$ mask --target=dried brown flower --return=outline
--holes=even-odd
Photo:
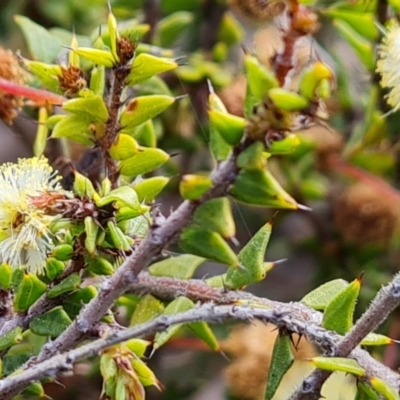
[[[14,54],[9,50],[0,47],[0,78],[19,84],[23,83],[25,80],[25,74],[19,66],[18,60]],[[0,90],[0,118],[8,124],[11,124],[13,120],[17,115],[18,111],[23,103],[23,98]]]
[[[371,185],[363,182],[358,182],[348,187],[335,199],[333,206],[335,224],[337,228],[346,240],[352,243],[361,245],[376,242],[385,243],[391,238],[396,228],[398,221],[398,205],[393,201],[383,196],[379,190]]]
[[[129,62],[133,57],[135,52],[136,46],[136,44],[132,42],[129,38],[123,36],[117,40],[117,53],[120,59],[120,64],[125,64]]]
[[[83,71],[78,67],[71,65],[66,68],[60,65],[61,71],[61,76],[57,76],[60,84],[60,88],[65,92],[63,93],[67,96],[76,95],[79,91],[87,86],[87,82],[84,78]]]

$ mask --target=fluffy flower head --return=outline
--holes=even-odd
[[[49,225],[54,217],[48,215],[32,200],[37,196],[49,192],[55,192],[64,193],[59,183],[59,178],[46,159],[34,157],[30,159],[19,159],[17,164],[7,163],[0,166],[0,260],[14,267],[23,267],[33,273],[38,274],[42,272],[45,265],[47,252],[53,247]]]
[[[381,86],[390,89],[387,99],[388,104],[394,107],[395,112],[400,106],[400,30],[400,26],[395,22],[388,30],[382,41],[381,45],[379,47],[379,59],[377,63],[377,70],[381,75]]]

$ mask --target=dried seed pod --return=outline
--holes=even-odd
[[[346,241],[361,245],[376,242],[384,243],[390,240],[394,232],[398,222],[398,205],[390,199],[384,198],[381,192],[376,188],[366,183],[360,182],[348,187],[334,200],[333,207],[335,225]]]
[[[19,66],[18,60],[14,54],[9,50],[4,49],[0,46],[0,78],[2,78],[17,84],[23,84],[26,76],[24,72]],[[9,124],[11,124],[13,120],[17,115],[18,110],[23,104],[22,97],[5,92],[0,89],[0,119]]]

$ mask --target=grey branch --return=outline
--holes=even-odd
[[[333,352],[330,356],[345,357],[349,356],[353,357],[355,352],[354,350],[367,335],[372,332],[382,324],[393,310],[400,305],[400,273],[398,273],[389,284],[385,286],[379,291],[369,307],[353,327],[338,343]],[[290,400],[318,400],[320,396],[321,387],[331,373],[320,370],[316,370],[308,377],[304,381],[302,385],[292,396]],[[384,379],[399,391],[400,381],[398,378],[393,380]],[[368,365],[364,360],[358,361],[363,368]]]
[[[246,306],[227,305],[223,306],[216,306],[210,302],[201,306],[180,314],[170,315],[162,315],[149,322],[114,333],[103,339],[98,340],[61,354],[55,355],[43,361],[31,366],[27,369],[17,374],[8,377],[0,381],[0,397],[4,400],[10,398],[14,393],[32,382],[37,381],[45,377],[54,378],[60,373],[70,371],[74,363],[84,358],[93,356],[98,354],[98,352],[106,348],[133,338],[151,334],[167,329],[169,326],[177,324],[198,321],[204,321],[220,323],[225,320],[243,320],[248,321],[255,318],[278,325],[282,324],[282,318],[287,319],[288,317],[286,313],[283,314],[278,311],[265,308],[258,308]]]
[[[307,324],[292,318],[285,312],[265,307],[257,307],[230,305],[224,305],[218,306],[212,303],[207,303],[183,313],[172,315],[162,315],[149,322],[133,327],[118,331],[113,331],[106,337],[61,354],[55,355],[19,373],[8,377],[0,381],[0,395],[2,399],[7,400],[16,392],[30,383],[45,378],[56,378],[59,374],[71,371],[73,364],[85,358],[97,355],[101,350],[130,339],[162,331],[173,325],[178,324],[199,321],[203,321],[219,323],[228,320],[240,320],[249,321],[253,319],[257,319],[280,326],[284,325],[295,329],[300,325],[307,337],[319,341],[329,342],[329,346],[334,347],[337,340],[340,336],[334,333],[325,331],[317,325],[311,323]],[[353,354],[363,364],[367,364],[367,368],[373,372],[374,376],[378,376],[387,381],[395,379],[399,382],[399,376],[374,360],[364,350],[358,349]]]

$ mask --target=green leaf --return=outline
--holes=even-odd
[[[239,267],[239,261],[236,255],[223,238],[216,232],[201,228],[197,226],[190,226],[185,229],[181,235],[179,245],[185,252],[189,253],[225,264],[234,267]]]
[[[379,34],[378,28],[377,28],[373,13],[352,11],[344,10],[337,7],[332,7],[325,10],[322,10],[322,14],[327,16],[333,18],[343,21],[350,25],[356,32],[367,39],[372,41],[376,40]]]
[[[46,291],[47,285],[40,280],[36,275],[24,273],[22,279],[17,288],[13,301],[14,307],[17,312],[25,311],[40,298],[42,294]]]
[[[390,338],[384,335],[374,333],[370,333],[361,341],[360,345],[367,346],[375,346],[388,345],[394,343],[394,341]]]
[[[377,393],[367,384],[363,382],[359,381],[358,383],[357,381],[357,392],[355,400],[379,400],[379,397]]]
[[[78,288],[81,283],[81,278],[80,280],[79,274],[75,273],[70,275],[55,286],[50,289],[47,293],[47,298],[52,299],[69,292],[74,290]]]
[[[95,140],[93,131],[90,127],[91,122],[85,118],[79,117],[75,115],[69,115],[63,117],[55,126],[51,134],[51,138],[60,138],[64,137],[75,141],[84,145],[92,145]]]
[[[206,260],[203,258],[188,254],[186,254],[175,257],[168,258],[151,265],[148,269],[151,275],[158,276],[163,276],[181,279],[191,279],[198,266],[200,265]]]
[[[245,32],[241,25],[234,16],[232,12],[225,12],[222,18],[219,28],[218,36],[218,40],[223,42],[230,46],[240,43],[244,39]]]
[[[219,343],[210,327],[209,326],[206,322],[202,321],[203,322],[196,322],[185,325],[190,330],[199,338],[203,341],[214,351],[219,351],[220,349]]]
[[[200,227],[214,231],[220,234],[224,239],[232,239],[236,233],[236,228],[230,203],[227,197],[221,197],[210,200],[198,207],[194,214],[193,221]]]
[[[226,276],[225,283],[226,287],[233,289],[238,289],[260,281],[266,277],[266,267],[270,268],[270,263],[264,263],[264,256],[270,237],[272,229],[272,225],[270,222],[261,227],[261,228],[248,242],[239,253],[238,258],[240,265],[244,268],[229,269]]]
[[[122,161],[121,160],[120,168],[121,174],[132,177],[148,173],[158,168],[164,164],[168,160],[170,156],[166,153],[160,149],[156,148],[142,148],[141,151],[134,156]]]
[[[144,295],[136,307],[130,322],[130,326],[137,325],[144,323],[155,318],[163,313],[164,309],[164,305],[162,302],[151,295]]]
[[[179,37],[192,22],[194,18],[192,13],[185,11],[177,11],[165,17],[158,22],[157,27],[157,40],[158,44],[162,47],[168,47],[172,46]]]
[[[142,53],[135,57],[132,65],[130,74],[127,79],[127,83],[132,86],[142,82],[150,78],[155,75],[172,70],[178,67],[177,62],[173,59],[161,58],[146,53]]]
[[[29,360],[32,356],[31,349],[27,349],[25,345],[18,345],[14,347],[4,356],[3,361],[3,376],[7,376],[13,373]],[[22,348],[17,349],[20,346]]]
[[[59,306],[48,312],[44,314],[38,316],[31,321],[29,325],[29,329],[35,334],[42,336],[49,336],[54,338],[60,335],[72,322],[68,315],[61,306]]]
[[[247,170],[264,170],[266,163],[266,159],[264,153],[264,145],[260,142],[256,142],[251,145],[238,155],[237,164],[239,168]]]
[[[306,295],[301,301],[303,303],[309,307],[313,308],[317,310],[324,310],[334,297],[346,287],[348,286],[348,282],[342,279],[335,279],[324,284],[320,286]]]
[[[98,207],[103,207],[109,204],[116,202],[120,203],[120,204],[128,207],[134,209],[140,208],[140,203],[137,196],[136,191],[132,188],[128,186],[121,186],[109,192],[109,193],[95,202]]]
[[[333,80],[333,74],[331,70],[327,65],[320,61],[317,61],[307,68],[305,69],[300,78],[299,88],[300,94],[306,98],[306,99],[313,100],[316,96],[319,86],[324,79]]]
[[[167,305],[163,313],[165,315],[171,315],[190,310],[194,307],[194,303],[189,299],[183,296],[180,296]],[[176,324],[169,327],[165,330],[156,334],[154,341],[154,348],[155,350],[159,348],[164,344],[180,329],[183,324]]]
[[[12,279],[12,269],[10,265],[5,263],[1,263],[0,266],[0,285],[1,289],[6,290],[7,290],[11,287]]]
[[[66,111],[70,112],[82,119],[85,119],[94,122],[105,123],[108,118],[108,111],[103,99],[100,95],[93,95],[93,94],[83,98],[75,98],[64,102],[62,108]]]
[[[356,279],[336,294],[326,306],[323,317],[322,326],[326,329],[335,331],[338,333],[343,335],[351,329],[353,322],[353,316],[357,299],[360,291],[361,283],[361,279]]]
[[[149,119],[151,120],[149,120],[143,124],[133,129],[133,131],[132,136],[137,140],[139,144],[143,146],[153,148],[151,147],[156,147],[157,143],[157,134],[154,125],[153,120]]]
[[[50,255],[60,261],[67,261],[71,260],[72,257],[74,252],[73,247],[72,245],[64,243],[59,245],[55,246],[51,252]]]
[[[63,307],[65,311],[71,319],[75,318],[79,313],[84,304],[88,303],[97,296],[97,289],[93,285],[89,285],[84,288],[78,290],[67,297],[63,302]]]
[[[299,138],[296,134],[288,134],[283,140],[273,141],[269,147],[268,148],[268,153],[273,154],[289,154],[295,151],[297,148],[301,143],[300,139]]]
[[[210,129],[209,144],[211,152],[217,162],[225,160],[229,155],[231,151],[232,146],[227,143],[223,138],[216,128],[211,126]]]
[[[98,222],[91,216],[86,216],[84,220],[85,234],[84,244],[85,248],[90,255],[92,255],[96,252],[97,248],[97,241],[99,233],[99,229],[100,229]]]
[[[103,66],[96,66],[91,70],[90,81],[90,90],[96,95],[103,96],[104,92],[105,82],[106,79],[105,74],[105,67]]]
[[[143,124],[144,122],[155,117],[166,109],[175,102],[175,98],[167,95],[149,95],[147,96],[143,96],[137,97],[131,100],[121,114],[120,119],[120,124],[122,128],[122,132],[127,129]]]
[[[277,336],[274,346],[271,361],[270,367],[267,380],[267,386],[265,394],[265,399],[270,400],[272,399],[283,377],[291,366],[293,364],[294,358],[291,348],[290,336],[286,335],[282,337]]]
[[[97,65],[104,66],[110,68],[114,66],[116,62],[111,52],[104,50],[95,49],[93,48],[79,47],[72,50],[77,54],[90,61]]]
[[[340,371],[352,374],[358,376],[364,376],[366,372],[364,368],[359,365],[356,360],[347,358],[337,357],[325,357],[319,356],[321,357],[312,357],[311,361],[314,366],[320,369],[331,371]]]
[[[120,133],[117,137],[115,141],[109,149],[109,153],[111,157],[118,161],[127,159],[137,154],[139,150],[138,144],[134,138],[128,134]]]
[[[261,170],[242,170],[237,177],[231,191],[232,196],[237,200],[244,203],[269,207],[293,209],[298,209],[298,204],[281,186],[269,171]]]
[[[181,180],[179,186],[179,191],[182,197],[187,200],[198,200],[212,187],[213,183],[211,179],[207,176],[199,175],[184,175]]]
[[[115,271],[113,264],[109,262],[109,261],[102,257],[97,256],[93,258],[90,258],[87,262],[87,270],[97,275],[112,275]]]
[[[47,277],[51,280],[55,279],[60,273],[64,270],[65,266],[64,262],[58,260],[53,257],[49,257],[46,261],[46,273]]]
[[[370,382],[373,388],[379,393],[383,396],[384,396],[386,400],[399,400],[400,398],[398,391],[387,383],[381,379],[377,377],[372,377],[374,378],[370,378]]]
[[[60,94],[63,92],[60,88],[60,82],[58,78],[61,76],[61,67],[58,65],[47,64],[42,62],[36,61],[32,61],[27,59],[23,59],[23,62],[29,70],[31,72],[40,80],[44,87],[56,93]]]
[[[304,97],[294,92],[281,88],[273,88],[268,91],[268,96],[271,100],[274,105],[279,109],[285,111],[299,111],[304,109],[309,106],[309,101]]]
[[[32,396],[35,398],[43,398],[47,397],[45,394],[42,384],[38,382],[33,382],[35,383],[32,383],[24,389],[21,393],[21,395],[26,396]]]
[[[12,329],[2,336],[0,336],[0,351],[2,351],[22,341],[22,328],[18,326]]]
[[[211,129],[215,129],[228,144],[234,146],[238,144],[242,138],[244,133],[244,129],[246,125],[246,120],[241,117],[215,110],[211,109],[208,113],[210,121],[210,125]]]
[[[249,54],[245,54],[245,66],[246,74],[248,82],[248,95],[250,95],[252,99],[252,104],[255,105],[261,102],[266,96],[269,90],[275,87],[279,87],[279,83],[273,71],[267,68],[259,62],[257,58]]]
[[[13,17],[15,21],[21,29],[31,54],[35,60],[40,60],[41,62],[50,63],[55,61],[61,49],[61,43],[43,27],[37,24],[28,18],[21,15],[17,15]]]
[[[146,351],[151,342],[146,340],[140,339],[135,338],[123,343],[136,355],[136,356],[140,358],[144,357]]]
[[[134,188],[138,196],[140,202],[144,202],[149,203],[153,201],[169,182],[171,179],[163,176],[157,176],[146,179],[134,184]]]
[[[356,53],[364,65],[369,71],[373,71],[375,67],[375,63],[374,50],[371,42],[356,32],[352,26],[345,22],[341,20],[335,19],[333,22],[333,24],[339,32]]]

